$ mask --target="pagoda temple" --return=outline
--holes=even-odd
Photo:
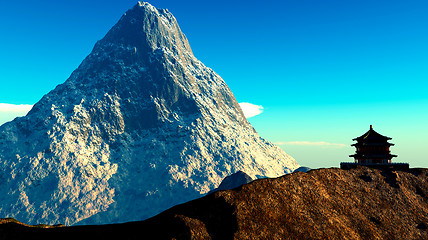
[[[370,125],[370,129],[366,133],[359,137],[353,139],[357,143],[350,145],[356,147],[356,153],[349,157],[353,157],[355,161],[352,163],[341,163],[341,169],[348,169],[353,168],[359,165],[372,167],[377,168],[407,169],[410,166],[406,163],[392,163],[391,159],[398,156],[390,153],[390,147],[395,145],[392,143],[387,142],[393,138],[382,135],[378,133],[373,129],[373,125]]]

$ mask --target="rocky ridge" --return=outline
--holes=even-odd
[[[0,224],[0,236],[13,236],[17,239],[24,239],[30,236],[34,239],[55,239],[64,237],[94,239],[92,238],[112,239],[119,235],[124,239],[306,239],[428,239],[428,169],[411,169],[407,171],[396,171],[371,169],[364,167],[350,170],[332,169],[316,169],[307,173],[298,172],[272,179],[259,179],[232,190],[219,191],[204,197],[174,207],[146,221],[102,226],[78,226],[46,229],[26,227],[16,224]]]
[[[224,177],[241,170],[255,178],[259,176],[275,177],[288,173],[300,166],[277,146],[261,138],[245,118],[234,96],[222,78],[195,58],[186,37],[181,31],[174,16],[167,10],[157,9],[148,3],[141,2],[126,12],[115,26],[94,47],[91,53],[71,75],[69,79],[44,96],[26,116],[0,126],[0,216],[13,217],[30,224],[92,224],[113,223],[146,219],[174,205],[199,197],[218,186]]]

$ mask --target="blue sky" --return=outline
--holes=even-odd
[[[249,119],[261,136],[280,145],[302,165],[314,168],[336,166],[342,161],[351,161],[348,155],[353,153],[352,139],[365,133],[371,123],[379,133],[392,137],[392,152],[400,156],[395,161],[410,163],[411,167],[428,167],[428,93],[428,22],[428,1],[325,1],[305,0],[281,1],[277,0],[255,1],[185,1],[160,0],[149,2],[159,8],[167,8],[174,14],[187,37],[196,57],[223,77],[239,102],[246,102],[262,106],[264,112]],[[137,2],[127,0],[115,1],[56,1],[47,0],[36,2],[1,1],[0,6],[0,67],[0,103],[15,104],[33,104],[58,84],[62,83],[89,53],[97,40],[101,39],[127,9],[131,8]],[[0,123],[13,119],[17,113],[3,108],[0,104]]]

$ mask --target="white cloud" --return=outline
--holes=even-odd
[[[24,104],[18,105],[4,103],[0,103],[0,125],[1,125],[6,122],[10,121],[17,117],[25,116],[31,109],[33,105],[28,105]]]
[[[262,113],[263,112],[263,108],[261,105],[257,105],[245,102],[241,102],[243,103],[239,103],[240,106],[244,114],[247,119],[253,117]]]
[[[329,146],[342,147],[346,147],[347,145],[339,143],[335,143],[323,142],[318,142],[300,141],[295,141],[293,142],[277,142],[274,144],[281,145],[292,145],[309,146]]]
[[[19,114],[23,113],[25,114],[29,112],[33,106],[33,105],[22,104],[18,105],[13,104],[1,103],[0,104],[0,113],[19,113]]]

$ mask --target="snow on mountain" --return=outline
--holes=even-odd
[[[181,31],[174,17],[168,10],[158,9],[147,3],[141,2],[126,12],[104,38],[96,43],[92,52],[71,75],[69,79],[44,96],[26,116],[4,124],[0,128],[0,217],[12,217],[30,224],[90,224],[112,223],[146,219],[176,204],[197,198],[218,186],[224,177],[241,170],[253,178],[257,175],[274,177],[290,172],[299,167],[296,161],[276,146],[261,138],[247,121],[233,95],[222,78],[195,58],[185,36]]]

